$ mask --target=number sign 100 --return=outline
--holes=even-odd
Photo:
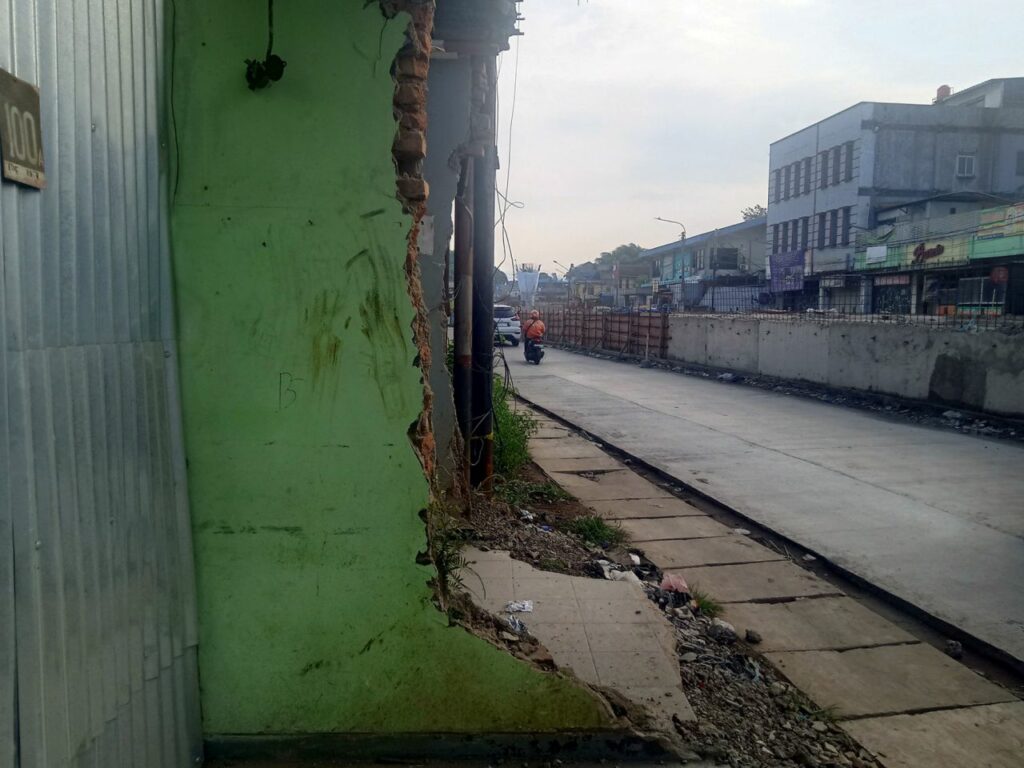
[[[5,104],[5,115],[10,145],[9,149],[14,159],[22,163],[27,163],[33,166],[37,166],[39,162],[39,147],[37,141],[37,129],[34,116],[27,112],[23,112],[10,104]]]

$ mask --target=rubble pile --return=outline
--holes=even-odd
[[[683,689],[697,717],[695,722],[676,722],[676,728],[693,749],[708,759],[737,768],[878,768],[879,763],[833,722],[829,711],[819,708],[777,674],[752,648],[763,639],[756,630],[748,630],[741,639],[732,625],[720,618],[705,615],[680,574],[661,574],[653,565],[643,564],[634,569],[650,599],[662,609],[675,628]]]

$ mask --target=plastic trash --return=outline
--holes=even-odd
[[[631,571],[613,571],[610,576],[611,580],[616,581],[623,581],[636,584],[641,585],[641,580]]]
[[[637,555],[633,553],[630,553],[629,556],[634,565],[639,566],[641,563],[641,558]]]
[[[675,592],[685,594],[689,594],[689,588],[682,576],[674,573],[664,573],[660,588],[661,590],[667,592]]]
[[[526,625],[517,617],[513,615],[510,615],[507,620],[508,625],[512,631],[520,635],[526,633]]]
[[[750,530],[743,528],[737,528],[733,529],[734,534],[750,536],[751,532]]]
[[[533,612],[534,605],[532,600],[521,600],[517,601],[509,601],[506,606],[506,611],[512,613],[527,612],[525,613]]]

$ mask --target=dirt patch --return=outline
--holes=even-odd
[[[554,500],[546,497],[543,491],[512,505],[498,498],[488,499],[478,495],[474,500],[472,511],[462,523],[462,530],[465,540],[482,549],[509,551],[512,557],[527,563],[538,569],[573,575],[604,578],[601,561],[622,562],[628,555],[621,547],[593,547],[567,530],[574,521],[595,514],[577,500],[566,496]],[[523,495],[531,488],[542,489],[551,487],[551,480],[532,462],[521,470],[514,482],[520,483]]]

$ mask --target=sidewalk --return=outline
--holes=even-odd
[[[842,727],[890,768],[1019,768],[1024,750],[1024,702],[874,613],[836,588],[775,552],[722,525],[604,454],[599,448],[551,420],[541,418],[541,429],[530,445],[534,461],[558,483],[601,516],[617,522],[632,538],[632,543],[664,570],[677,572],[725,606],[724,618],[735,626],[740,635],[753,628],[763,639],[757,650],[821,707],[830,709]]]

